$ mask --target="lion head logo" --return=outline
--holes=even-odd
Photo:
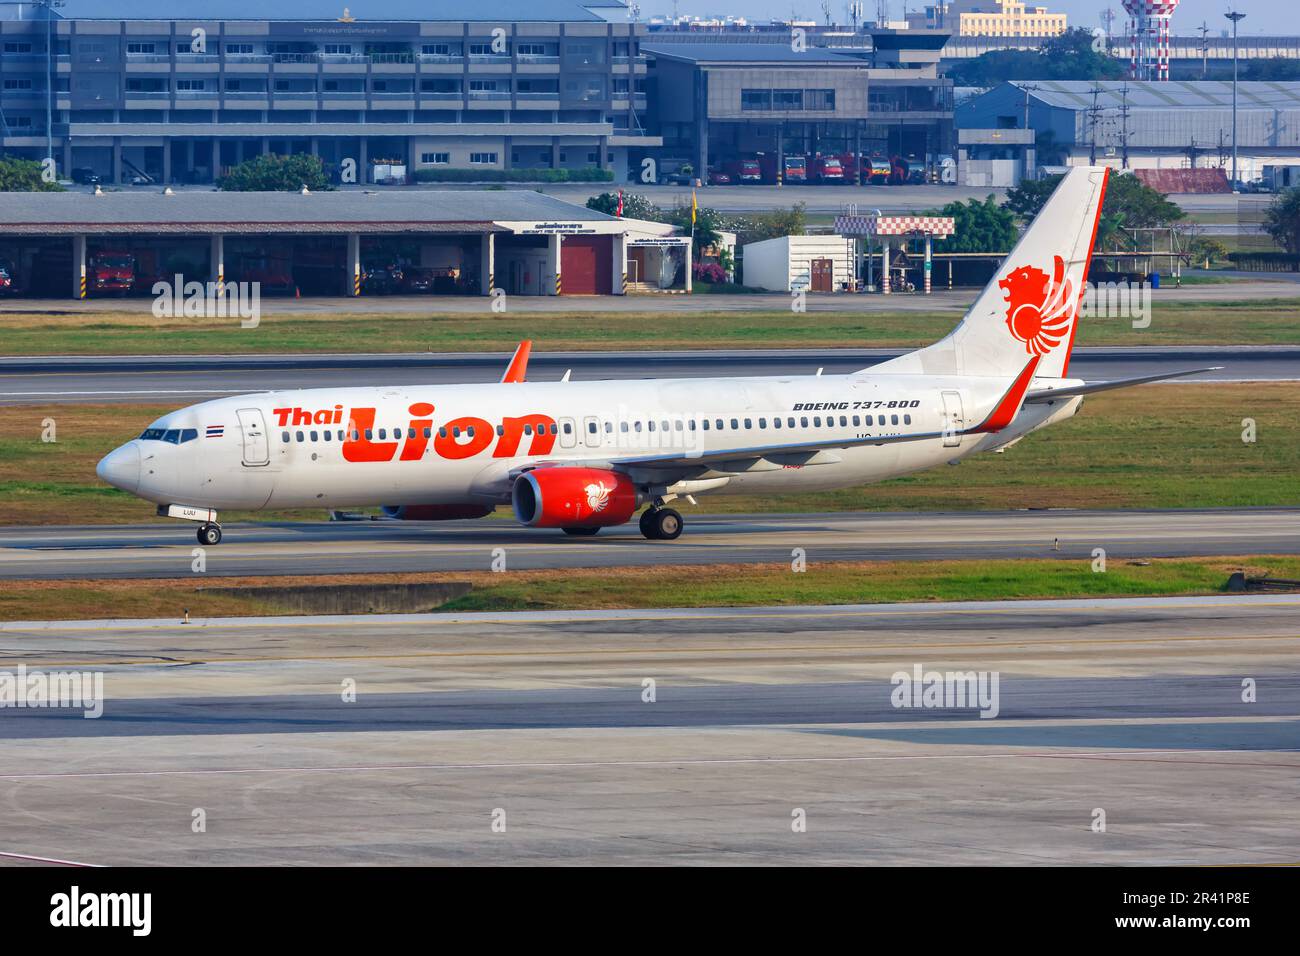
[[[591,513],[599,513],[608,506],[611,489],[600,483],[592,483],[585,486],[584,490]]]
[[[1041,356],[1054,349],[1068,335],[1074,316],[1075,309],[1074,282],[1065,277],[1065,265],[1061,256],[1055,256],[1052,277],[1032,266],[1020,266],[997,283],[1007,300],[1007,326],[1013,337],[1024,344],[1028,353]]]

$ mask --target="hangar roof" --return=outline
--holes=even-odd
[[[529,190],[348,190],[303,194],[296,192],[259,192],[177,191],[169,195],[153,187],[145,192],[138,188],[93,195],[84,190],[55,193],[0,193],[0,234],[73,234],[186,233],[359,232],[477,233],[503,231],[496,221],[614,221],[608,215]]]
[[[1097,106],[1104,109],[1118,108],[1124,104],[1126,88],[1128,107],[1135,109],[1179,109],[1202,110],[1232,106],[1232,85],[1231,81],[1168,81],[1164,82],[1128,81],[1009,81],[1012,86],[1023,89],[1028,85],[1031,98],[1051,106],[1084,111],[1093,106],[1093,86],[1098,88]],[[1243,81],[1238,83],[1238,109],[1300,109],[1300,82]]]

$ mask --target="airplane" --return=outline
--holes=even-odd
[[[483,517],[508,503],[520,524],[583,536],[626,523],[644,506],[639,531],[649,540],[673,540],[683,531],[683,517],[668,504],[680,499],[695,505],[697,495],[789,493],[863,485],[958,461],[978,452],[999,451],[1040,429],[1074,416],[1088,393],[1213,370],[1201,369],[1090,383],[1067,375],[1109,170],[1079,166],[1068,173],[954,331],[935,344],[851,374],[643,380],[528,382],[525,375],[532,343],[522,342],[499,383],[331,388],[263,392],[209,401],[168,413],[98,463],[102,481],[156,504],[158,515],[197,521],[199,543],[214,546],[222,540],[218,511],[318,507],[328,511],[376,506],[390,519],[432,521]]]

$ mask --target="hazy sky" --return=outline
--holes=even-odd
[[[1234,0],[1236,8],[1247,15],[1239,27],[1242,34],[1300,34],[1300,8],[1295,0]],[[681,14],[733,14],[761,20],[777,17],[788,18],[792,8],[792,0],[678,0],[677,9]],[[1174,17],[1174,32],[1179,35],[1193,35],[1204,21],[1213,32],[1231,26],[1223,16],[1230,6],[1225,0],[1182,0]],[[1099,13],[1108,6],[1116,12],[1115,31],[1121,31],[1125,16],[1120,0],[1103,3],[1096,0],[1027,0],[1027,6],[1042,5],[1049,10],[1068,13],[1071,26],[1100,27]],[[793,0],[793,8],[801,18],[821,20],[821,0]],[[673,12],[672,0],[639,0],[643,17]],[[846,0],[831,0],[833,12],[837,20],[845,20]],[[890,0],[891,17],[902,17],[905,0]],[[877,0],[862,0],[868,19],[874,19]],[[919,10],[925,6],[925,0],[907,0],[907,10]]]

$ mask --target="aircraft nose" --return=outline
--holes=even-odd
[[[96,473],[105,482],[124,491],[134,493],[139,486],[141,471],[141,458],[138,446],[133,441],[112,451],[97,464]]]

